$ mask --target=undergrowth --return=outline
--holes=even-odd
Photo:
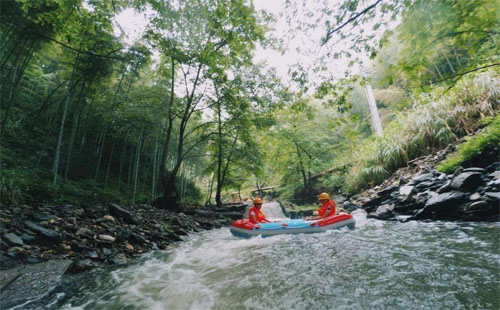
[[[497,112],[500,100],[500,81],[498,72],[489,71],[461,81],[450,91],[443,95],[443,91],[430,94],[423,95],[414,103],[414,107],[405,113],[401,113],[398,117],[385,126],[383,137],[370,137],[351,153],[345,155],[343,161],[352,163],[352,167],[345,177],[344,191],[349,194],[353,194],[370,187],[379,184],[399,168],[406,166],[407,162],[413,159],[440,149],[452,142],[465,135],[473,132],[484,124],[480,121],[489,116],[494,116]]]

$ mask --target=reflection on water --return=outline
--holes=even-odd
[[[168,251],[152,253],[133,266],[112,271],[99,271],[67,279],[64,284],[56,288],[41,302],[23,306],[23,309],[122,309],[145,309],[164,310],[187,309],[437,309],[499,309],[500,257],[499,224],[428,223],[416,222],[401,223],[366,220],[362,214],[358,214],[356,230],[340,230],[317,234],[284,235],[268,238],[239,239],[231,235],[228,228],[204,232],[192,235],[177,247]]]

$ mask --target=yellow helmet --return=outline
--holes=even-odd
[[[319,200],[330,200],[330,198],[329,194],[324,192],[325,193],[321,193],[319,197]]]
[[[263,204],[263,200],[261,198],[257,198],[252,202],[255,204]]]

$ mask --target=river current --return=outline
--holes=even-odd
[[[166,251],[157,251],[146,255],[132,265],[116,269],[98,270],[68,278],[39,301],[23,305],[21,309],[106,310],[130,310],[135,309],[166,310],[189,309],[197,310],[266,309],[500,309],[500,224],[494,223],[409,222],[404,223],[367,220],[363,213],[356,213],[356,230],[334,230],[317,234],[282,235],[266,238],[259,237],[247,240],[232,236],[227,228],[192,234],[176,246]]]

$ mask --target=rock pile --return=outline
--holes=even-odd
[[[2,207],[0,211],[0,257],[2,270],[11,268],[21,263],[34,263],[55,259],[69,259],[77,261],[71,269],[75,272],[90,269],[99,264],[125,264],[129,259],[154,249],[164,249],[170,244],[177,241],[189,233],[216,228],[229,224],[235,219],[241,218],[246,205],[228,207],[219,209],[196,208],[186,209],[182,214],[157,209],[149,205],[137,205],[129,209],[113,203],[106,206],[89,206],[83,207],[71,205],[48,206],[30,206],[26,205]]]
[[[416,175],[409,182],[402,178],[384,187],[379,187],[375,194],[371,194],[368,199],[360,198],[357,202],[369,213],[367,217],[385,220],[437,220],[488,221],[500,221],[500,195],[499,191],[500,181],[500,163],[496,162],[484,168],[474,167],[464,169],[460,167],[452,174],[444,174],[431,169]]]

